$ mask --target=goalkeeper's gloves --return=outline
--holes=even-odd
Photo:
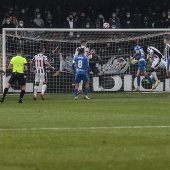
[[[131,64],[135,64],[138,63],[138,60],[133,59],[131,62]]]
[[[104,72],[105,72],[105,70],[103,66],[101,66],[101,71]]]
[[[137,60],[135,60],[131,55],[130,57],[130,62],[131,64],[135,64],[139,61]]]

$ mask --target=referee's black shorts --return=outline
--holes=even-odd
[[[17,73],[12,73],[11,77],[8,82],[8,83],[12,85],[16,83],[14,82],[18,82],[20,84],[18,85],[25,86],[26,85],[25,76],[24,78],[24,73],[19,73],[15,72]]]

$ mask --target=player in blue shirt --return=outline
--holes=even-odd
[[[139,41],[137,41],[135,46],[134,48],[135,54],[134,56],[130,58],[131,63],[133,63],[134,60],[138,62],[137,78],[137,87],[132,91],[140,91],[140,76],[142,73],[144,77],[152,84],[152,88],[151,90],[155,89],[156,87],[156,86],[153,81],[146,72],[146,62],[144,58],[145,56],[143,48],[140,46],[139,45]]]
[[[84,84],[85,82],[85,94],[84,98],[85,100],[89,100],[90,99],[87,95],[89,90],[89,79],[87,71],[88,71],[89,65],[89,61],[87,57],[87,56],[84,55],[85,51],[85,50],[86,49],[82,48],[80,49],[79,50],[79,55],[76,56],[73,61],[72,68],[74,69],[75,73],[75,100],[78,100],[78,91],[79,83],[80,83],[82,79]]]

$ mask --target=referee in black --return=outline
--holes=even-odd
[[[5,89],[4,90],[3,96],[0,101],[0,102],[4,102],[6,94],[7,94],[9,89],[14,83],[18,81],[18,82],[21,87],[20,97],[18,103],[23,103],[23,100],[22,99],[25,93],[26,85],[25,79],[24,76],[24,71],[27,71],[28,70],[27,66],[27,62],[25,58],[23,57],[22,56],[22,49],[20,48],[18,48],[16,52],[17,52],[17,56],[16,56],[12,58],[8,67],[8,69],[11,69],[12,70],[12,74],[10,79],[7,84]]]

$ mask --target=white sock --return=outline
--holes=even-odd
[[[158,81],[158,79],[155,71],[151,73],[151,74],[155,80],[156,81]]]
[[[78,89],[79,91],[82,90],[83,83],[82,80],[79,84],[79,88]]]
[[[35,85],[34,88],[34,96],[37,96],[38,88],[39,87]]]
[[[43,84],[42,89],[42,93],[43,95],[46,90],[47,86],[46,84]]]

